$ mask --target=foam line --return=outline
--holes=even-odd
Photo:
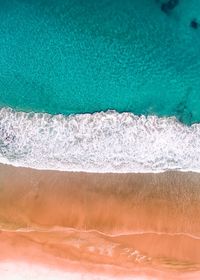
[[[118,173],[139,172],[162,172],[168,170],[195,171],[200,173],[200,124],[194,124],[190,127],[183,124],[178,121],[174,117],[166,118],[160,118],[156,116],[137,116],[131,113],[118,113],[114,111],[101,112],[92,114],[80,114],[67,116],[59,115],[51,115],[44,113],[31,113],[17,112],[9,108],[2,108],[0,111],[0,162],[12,165],[40,169],[71,171],[102,172],[114,172]]]

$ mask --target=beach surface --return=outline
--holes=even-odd
[[[30,169],[13,167],[8,165],[0,165],[0,271],[5,279],[26,279],[27,275],[32,279],[43,279],[41,275],[51,274],[52,279],[110,279],[114,278],[141,279],[200,279],[200,225],[199,220],[200,206],[200,174],[196,173],[176,172],[169,172],[153,174],[103,174],[49,171],[42,171]],[[6,278],[9,273],[13,275],[13,270],[19,270],[19,278]]]

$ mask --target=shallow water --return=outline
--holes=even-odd
[[[146,275],[148,277],[154,276],[154,279],[166,279],[165,274],[172,279],[177,279],[181,276],[187,276],[188,273],[198,275],[200,268],[200,257],[198,253],[193,251],[200,249],[200,239],[182,235],[174,235],[150,233],[141,233],[129,235],[110,236],[96,232],[78,231],[71,229],[59,229],[61,230],[38,231],[40,230],[25,232],[12,232],[6,231],[2,232],[0,241],[2,253],[0,257],[2,263],[5,259],[10,260],[32,262],[33,264],[38,263],[41,265],[49,265],[48,258],[55,259],[58,264],[66,263],[66,272],[67,270],[67,262],[73,262],[83,268],[91,268],[86,271],[92,273],[92,269],[97,274],[98,269],[108,275],[115,275],[116,279],[121,277]],[[46,254],[47,260],[40,260],[41,254]],[[11,253],[14,249],[17,253]],[[180,246],[181,250],[176,251]],[[29,253],[25,253],[28,248]],[[163,277],[158,277],[163,274]]]
[[[0,53],[0,107],[9,106],[22,111],[35,111],[66,114],[75,113],[93,112],[110,109],[114,109],[121,112],[130,111],[136,114],[153,114],[165,116],[174,115],[182,121],[188,124],[200,121],[200,81],[199,77],[200,67],[200,28],[194,29],[190,27],[190,22],[195,18],[199,22],[200,4],[198,0],[182,0],[176,8],[167,15],[161,11],[161,1],[149,0],[86,1],[74,0],[53,0],[49,1],[41,0],[30,1],[18,0],[0,1],[1,10],[0,35],[1,48]]]

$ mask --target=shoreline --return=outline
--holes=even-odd
[[[76,170],[72,169],[66,169],[68,170],[62,169],[56,169],[52,168],[52,169],[37,167],[33,166],[35,167],[30,166],[13,164],[7,160],[1,158],[0,166],[1,165],[11,166],[14,168],[27,169],[40,171],[51,172],[71,173],[80,174],[105,174],[109,175],[113,174],[126,175],[134,175],[141,174],[148,175],[153,174],[172,173],[189,173],[200,174],[200,169],[167,169],[153,170],[149,170],[143,169],[136,171],[122,171],[118,170],[108,171],[101,170],[99,171],[95,169],[87,169],[89,170],[79,169]]]
[[[198,279],[200,275],[200,269],[199,265],[193,265],[186,267],[184,262],[171,264],[167,263],[154,263],[150,265],[143,260],[144,256],[140,256],[141,261],[130,262],[125,264],[120,262],[107,262],[108,260],[104,254],[104,258],[93,259],[94,255],[89,259],[89,255],[76,259],[71,255],[70,257],[66,249],[66,246],[62,241],[59,245],[58,241],[61,240],[61,236],[54,237],[46,235],[42,237],[38,234],[32,236],[28,234],[22,234],[18,232],[17,234],[7,232],[1,233],[0,242],[1,249],[0,258],[0,271],[2,275],[1,267],[6,263],[9,263],[14,266],[18,265],[34,267],[40,267],[47,270],[48,275],[56,271],[63,275],[76,273],[83,277],[91,276],[87,279],[111,279],[159,279]],[[196,245],[199,249],[199,242],[191,247],[193,250]],[[27,274],[31,280],[30,271],[28,271]],[[173,243],[175,244],[179,240],[174,239]],[[54,279],[70,279],[68,278],[51,278]],[[144,237],[141,241],[146,243]],[[190,249],[191,242],[187,244]],[[62,236],[66,239],[66,235]],[[157,243],[160,240],[156,240]]]

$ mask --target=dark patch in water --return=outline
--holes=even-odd
[[[188,106],[188,102],[189,96],[192,90],[192,88],[188,88],[181,102],[177,105],[176,110],[177,117],[181,123],[182,122],[183,122],[188,125],[191,125],[192,123],[193,114],[192,113],[189,109]]]
[[[197,19],[193,19],[190,23],[190,27],[194,29],[198,29],[199,25],[199,23],[195,20]]]
[[[161,4],[161,10],[165,13],[167,14],[171,11],[179,4],[179,0],[170,0],[165,3]]]

